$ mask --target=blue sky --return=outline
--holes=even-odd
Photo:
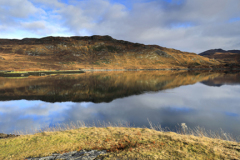
[[[20,39],[28,37],[33,37],[38,38],[48,36],[80,36],[103,35],[109,35],[116,39],[120,39],[135,42],[147,44],[156,44],[165,47],[178,49],[184,51],[199,53],[209,49],[219,48],[226,49],[240,49],[240,13],[240,1],[238,0],[153,0],[0,0],[0,38],[16,38]]]

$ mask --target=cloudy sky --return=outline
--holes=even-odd
[[[77,36],[104,35],[109,35],[114,38],[147,44],[156,44],[165,47],[178,49],[184,51],[199,53],[209,49],[219,48],[226,49],[240,49],[240,0],[0,0],[0,38],[15,38],[20,39],[28,37],[32,37],[37,38],[47,36]]]

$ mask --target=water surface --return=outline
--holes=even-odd
[[[28,131],[47,127],[51,127],[58,123],[63,124],[75,123],[79,121],[85,122],[90,124],[94,121],[97,126],[97,121],[116,123],[120,122],[125,123],[130,123],[131,126],[140,127],[150,127],[147,118],[154,124],[160,124],[163,128],[168,127],[175,130],[175,126],[181,123],[186,123],[188,127],[194,127],[199,126],[215,131],[221,128],[226,132],[230,133],[235,136],[240,135],[240,75],[239,73],[215,72],[155,71],[133,71],[131,72],[97,72],[74,75],[57,75],[38,77],[33,76],[26,78],[8,78],[0,77],[0,132],[9,133],[16,131]]]

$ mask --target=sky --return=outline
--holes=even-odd
[[[221,48],[226,50],[235,49],[240,49],[240,0],[0,0],[0,38],[14,38],[18,39],[27,38],[39,38],[49,36],[65,36],[63,37],[76,36],[109,35],[117,39],[146,44],[154,44],[169,48],[196,53],[200,53],[209,49]]]

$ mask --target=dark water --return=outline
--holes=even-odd
[[[87,73],[75,75],[56,75],[39,77],[17,78],[8,78],[0,77],[0,132],[9,133],[16,131],[28,131],[47,127],[51,127],[58,123],[63,124],[75,123],[81,121],[90,124],[93,122],[97,125],[96,121],[116,123],[120,122],[127,123],[136,127],[150,127],[147,118],[154,124],[161,124],[162,127],[168,127],[173,130],[177,124],[184,123],[189,127],[194,127],[199,126],[211,131],[222,129],[226,132],[236,136],[240,135],[240,73],[214,72],[190,72],[154,71],[148,72],[113,72]]]

